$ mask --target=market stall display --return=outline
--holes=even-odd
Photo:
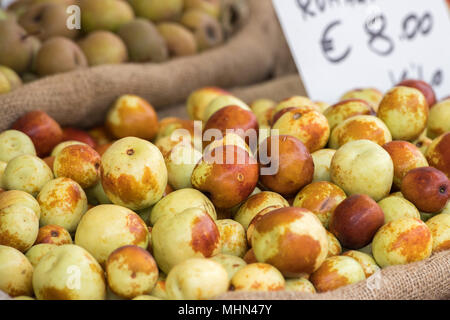
[[[431,82],[405,78],[384,91],[369,85],[345,90],[333,101],[313,100],[308,96],[288,48],[270,0],[19,0],[9,6],[10,11],[0,10],[0,116],[0,300],[243,300],[450,299],[450,99],[436,94]],[[63,28],[62,9],[74,4],[81,6],[81,31]]]
[[[28,113],[18,117],[14,124],[3,123],[3,140],[18,156],[6,163],[2,181],[3,191],[0,195],[0,229],[14,236],[0,237],[5,257],[17,256],[17,264],[33,265],[36,271],[27,278],[12,278],[1,287],[13,296],[31,296],[33,292],[40,299],[331,299],[353,298],[360,299],[431,299],[448,297],[448,220],[449,196],[447,132],[437,136],[423,154],[415,144],[416,134],[403,141],[380,140],[378,131],[359,130],[356,126],[340,126],[350,121],[381,121],[371,107],[368,115],[349,114],[342,101],[323,109],[304,96],[295,95],[283,100],[278,98],[280,84],[285,90],[285,97],[302,90],[296,76],[230,92],[216,88],[202,88],[193,92],[183,107],[191,117],[157,117],[151,126],[158,129],[149,138],[146,131],[134,131],[133,137],[120,133],[136,127],[142,114],[145,123],[150,123],[144,115],[154,112],[151,103],[135,95],[122,96],[111,105],[104,122],[110,125],[83,130],[84,125],[75,121],[68,124],[79,135],[63,138],[63,134],[42,152],[39,142],[46,141],[50,130],[68,131],[47,115]],[[64,266],[87,264],[99,272],[107,272],[103,283],[91,272],[81,281],[90,281],[89,291],[65,287]],[[319,149],[315,147],[323,136],[307,134],[324,126],[312,118],[307,127],[303,119],[309,114],[323,116],[327,127],[331,116],[338,122]],[[445,101],[429,106],[422,91],[399,85],[383,95],[377,110],[397,91],[408,90],[417,97],[413,103],[426,106],[426,113]],[[202,135],[213,129],[224,135],[208,142],[200,136],[200,143],[196,143],[195,126],[203,124]],[[351,137],[342,145],[331,146],[331,137],[336,130]],[[279,164],[278,171],[264,174],[264,154]],[[243,130],[232,133],[225,129],[259,130],[255,150],[250,137],[242,134]],[[266,133],[282,120],[280,128],[296,128],[293,134]],[[43,242],[44,228],[60,226],[51,240]],[[246,160],[241,163],[221,164],[227,155]],[[405,99],[396,99],[390,108],[404,108]],[[66,188],[79,189],[77,199],[65,192]],[[58,235],[71,234],[69,242],[57,242]],[[16,146],[8,141],[17,135],[24,143]],[[65,262],[57,268],[51,264],[53,256]],[[269,152],[274,145],[270,141],[277,141],[278,154]],[[127,257],[138,259],[139,263],[127,264]],[[317,156],[327,150],[333,151],[329,157]],[[427,120],[419,131],[426,136]],[[83,181],[92,170],[92,183]],[[125,264],[113,265],[114,259],[122,259]],[[25,220],[18,224],[18,210]],[[68,171],[61,171],[59,163],[68,167]],[[17,175],[8,177],[13,166]],[[72,200],[72,207],[66,207],[67,198]],[[386,123],[382,131],[392,133]],[[201,281],[207,273],[210,282]],[[64,211],[64,221],[57,217]],[[438,110],[440,118],[447,114]],[[91,147],[84,141],[93,141]],[[110,130],[119,127],[124,131]]]

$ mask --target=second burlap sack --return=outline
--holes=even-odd
[[[271,0],[249,0],[250,16],[246,25],[224,45],[194,56],[180,58],[161,64],[136,64],[108,65],[78,70],[41,79],[26,85],[8,94],[0,96],[0,107],[2,114],[0,121],[0,129],[6,129],[18,116],[35,109],[44,109],[64,126],[74,122],[85,126],[90,126],[99,122],[113,101],[121,94],[136,94],[148,99],[157,110],[181,102],[195,89],[205,86],[219,86],[225,88],[248,85],[268,79],[276,73],[282,74],[286,69],[280,65],[285,60],[286,46]]]

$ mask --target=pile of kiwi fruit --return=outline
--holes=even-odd
[[[160,63],[176,57],[192,55],[221,45],[245,23],[249,15],[249,8],[247,0],[16,0],[6,8],[0,9],[0,94],[10,92],[22,84],[39,78],[87,67],[106,64],[135,63]]]

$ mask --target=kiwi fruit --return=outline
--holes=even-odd
[[[38,75],[42,76],[46,76],[64,72],[66,72],[85,67],[88,65],[85,55],[75,42],[69,39],[62,37],[54,37],[44,42],[37,54],[35,64],[35,70]]]
[[[188,28],[193,32],[197,42],[198,47],[200,51],[215,47],[223,43],[224,38],[222,28],[219,22],[214,18],[210,15],[203,11],[198,9],[192,9],[185,12],[181,19],[181,23]]]
[[[154,24],[147,20],[142,18],[138,18],[124,25],[119,29],[118,34],[125,43],[128,49],[130,60],[134,62],[162,62],[167,60],[169,56],[168,48],[164,39],[159,33]]]
[[[231,36],[244,25],[248,18],[250,14],[250,10],[248,2],[245,0],[223,0],[222,9],[222,13],[220,19],[224,34],[227,39]]]
[[[184,4],[184,0],[129,0],[129,2],[132,6],[136,12],[137,16],[143,17],[149,19],[154,22],[173,21],[177,21],[181,16],[183,10]]]
[[[78,42],[79,46],[87,58],[89,66],[93,66],[105,64],[119,64],[128,61],[128,55],[127,48],[121,38],[112,32],[99,30],[91,33],[85,37],[85,38]]]
[[[19,73],[25,72],[30,67],[33,54],[33,45],[32,41],[27,33],[14,19],[0,20],[0,64],[10,68]]]
[[[24,29],[30,34],[36,35],[39,39],[43,41],[56,36],[61,36],[74,39],[77,35],[79,30],[67,28],[67,20],[69,16],[66,10],[67,6],[57,3],[41,3],[30,6],[18,20]]]
[[[186,56],[195,54],[198,50],[197,43],[195,38],[193,34],[190,30],[178,23],[167,22],[156,25],[159,32],[165,40],[167,44],[170,54],[175,57]]]
[[[122,25],[131,21],[134,19],[134,11],[127,1],[119,0],[79,0],[81,11],[81,26],[83,31],[87,33],[97,30],[106,30],[114,32],[118,30]]]

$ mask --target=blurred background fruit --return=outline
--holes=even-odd
[[[4,2],[0,12],[0,94],[11,92],[23,83],[27,83],[43,77],[91,66],[132,62],[148,63],[158,63],[166,61],[170,58],[192,55],[221,45],[245,23],[249,15],[247,0],[64,0],[13,0]],[[79,28],[76,27],[76,12],[68,8],[74,4],[80,7]],[[69,27],[72,22],[75,27]]]

